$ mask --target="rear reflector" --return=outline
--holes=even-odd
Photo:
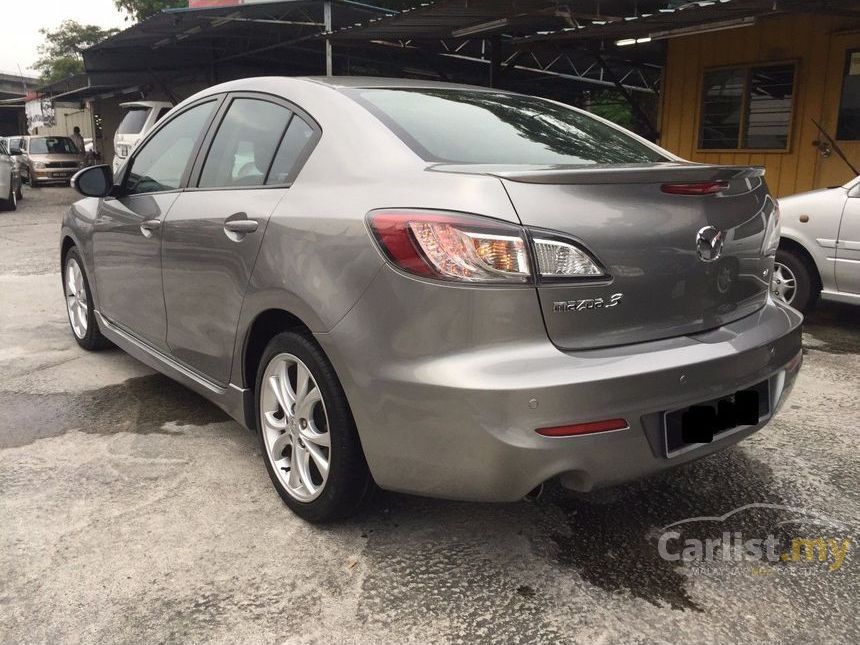
[[[718,193],[728,188],[728,182],[722,181],[714,181],[710,182],[690,183],[668,183],[661,186],[661,191],[668,194],[683,195],[706,195]]]
[[[577,424],[542,428],[535,430],[538,434],[549,437],[560,437],[581,435],[625,429],[629,427],[624,418],[614,419]]]

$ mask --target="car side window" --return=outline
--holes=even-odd
[[[313,128],[298,115],[294,115],[281,141],[266,182],[269,185],[286,183],[293,175],[297,163],[304,158],[305,152],[312,141],[314,133]]]
[[[281,136],[290,121],[292,112],[284,107],[266,100],[250,98],[236,98],[231,103],[217,131],[202,169],[198,187],[203,188],[257,186],[264,184]]]
[[[142,146],[132,160],[125,185],[126,193],[135,194],[175,190],[180,187],[184,173],[197,142],[217,103],[213,100],[190,108],[170,121]]]

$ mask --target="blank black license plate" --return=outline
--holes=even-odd
[[[692,445],[710,443],[722,433],[738,427],[756,425],[768,414],[768,383],[765,381],[751,388],[740,390],[731,395],[708,401],[665,414],[666,449],[668,454]]]

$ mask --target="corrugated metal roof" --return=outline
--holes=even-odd
[[[484,37],[503,34],[519,46],[550,41],[560,43],[564,42],[645,37],[652,33],[740,18],[760,16],[773,13],[798,11],[832,13],[860,16],[860,4],[855,0],[703,0],[686,2],[678,0],[583,0],[566,2],[559,0],[439,0],[425,3],[396,15],[375,18],[356,25],[345,26],[334,32],[332,41],[388,39],[407,40],[415,39]]]
[[[597,20],[556,30],[541,31],[530,35],[522,35],[513,39],[514,45],[527,46],[542,42],[551,42],[556,44],[571,43],[597,40],[654,39],[683,35],[690,32],[743,26],[743,19],[749,19],[748,25],[757,17],[771,14],[792,12],[853,13],[860,18],[860,3],[849,0],[702,0],[671,5],[652,11],[646,11],[612,20]]]

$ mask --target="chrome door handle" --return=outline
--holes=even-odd
[[[224,226],[225,230],[236,233],[245,234],[256,231],[258,227],[258,222],[254,220],[241,219],[243,220],[234,220],[225,222]]]
[[[147,238],[151,238],[154,232],[160,229],[161,225],[161,220],[155,219],[150,219],[152,220],[147,220],[141,223],[140,226],[141,233]]]
[[[258,226],[258,221],[248,219],[244,211],[230,216],[225,220],[224,225],[225,234],[231,241],[240,242],[244,239],[246,235],[257,230]]]

